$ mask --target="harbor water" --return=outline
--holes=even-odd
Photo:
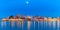
[[[60,22],[56,21],[57,22],[43,22],[45,21],[41,22],[36,21],[38,22],[33,21],[29,21],[19,22],[11,22],[7,21],[5,22],[1,21],[0,24],[0,30],[60,30]]]

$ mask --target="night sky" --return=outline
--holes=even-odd
[[[33,16],[37,15],[42,16],[52,17],[56,17],[60,16],[60,0],[0,0],[0,18],[7,17],[11,15],[15,15],[14,16],[18,14],[27,15]]]

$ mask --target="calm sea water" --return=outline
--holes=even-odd
[[[0,30],[60,30],[60,22],[55,21],[57,22],[39,22],[31,21],[19,22],[10,22],[6,21],[8,22],[2,22],[1,20],[0,25]]]

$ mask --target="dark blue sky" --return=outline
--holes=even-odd
[[[0,18],[10,16],[11,15],[15,15],[19,14],[28,15],[34,16],[35,15],[45,16],[56,17],[60,16],[60,0],[0,0]],[[27,6],[26,1],[28,1],[29,2]]]

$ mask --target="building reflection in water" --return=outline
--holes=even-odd
[[[20,28],[22,23],[23,22],[20,22]]]
[[[6,26],[6,22],[1,22],[1,26],[4,27],[2,26]]]
[[[9,19],[11,23],[11,26],[14,27],[14,23],[15,23],[14,19]]]
[[[32,22],[28,21],[28,30],[30,30],[30,25],[31,23]]]
[[[17,21],[17,26],[20,27],[21,26],[21,22],[19,21]]]
[[[39,29],[40,24],[39,26],[40,22],[38,21],[38,30],[39,30]]]
[[[35,30],[35,20],[34,22],[34,30]]]
[[[48,23],[46,20],[45,22],[40,22],[39,20],[37,26],[38,26],[38,30],[40,30],[43,27],[43,28],[46,28],[46,29],[50,27],[52,29],[53,28],[53,30],[56,30],[57,29],[57,30],[60,30],[59,28],[60,28],[60,22],[59,21],[49,21]],[[17,22],[16,21],[12,21],[13,20],[9,21],[10,22],[12,23],[10,25],[13,27],[15,26],[15,24],[17,25],[17,27],[21,27],[22,28],[22,30],[24,29],[24,22],[23,21],[20,22],[20,21],[17,21]],[[33,27],[34,27],[34,30],[35,30],[35,26],[36,26],[36,21],[33,21],[33,22],[30,21],[27,21],[28,30],[30,30],[31,25],[33,25],[33,24],[30,23],[34,23],[34,26]],[[1,23],[2,28],[3,26],[6,26],[8,24],[6,23],[7,21],[3,21]],[[15,22],[16,22],[16,23]],[[22,26],[22,27],[21,26]],[[44,27],[43,26],[44,26]]]
[[[53,26],[55,29],[56,25],[56,22],[53,22]]]
[[[14,22],[11,22],[11,26],[14,27]]]
[[[6,18],[1,19],[4,21],[0,21],[3,28],[4,25],[5,27],[6,25]]]
[[[59,30],[59,21],[57,21],[57,29]]]
[[[23,23],[25,22],[22,22],[22,30],[23,30],[23,26],[24,24]]]

